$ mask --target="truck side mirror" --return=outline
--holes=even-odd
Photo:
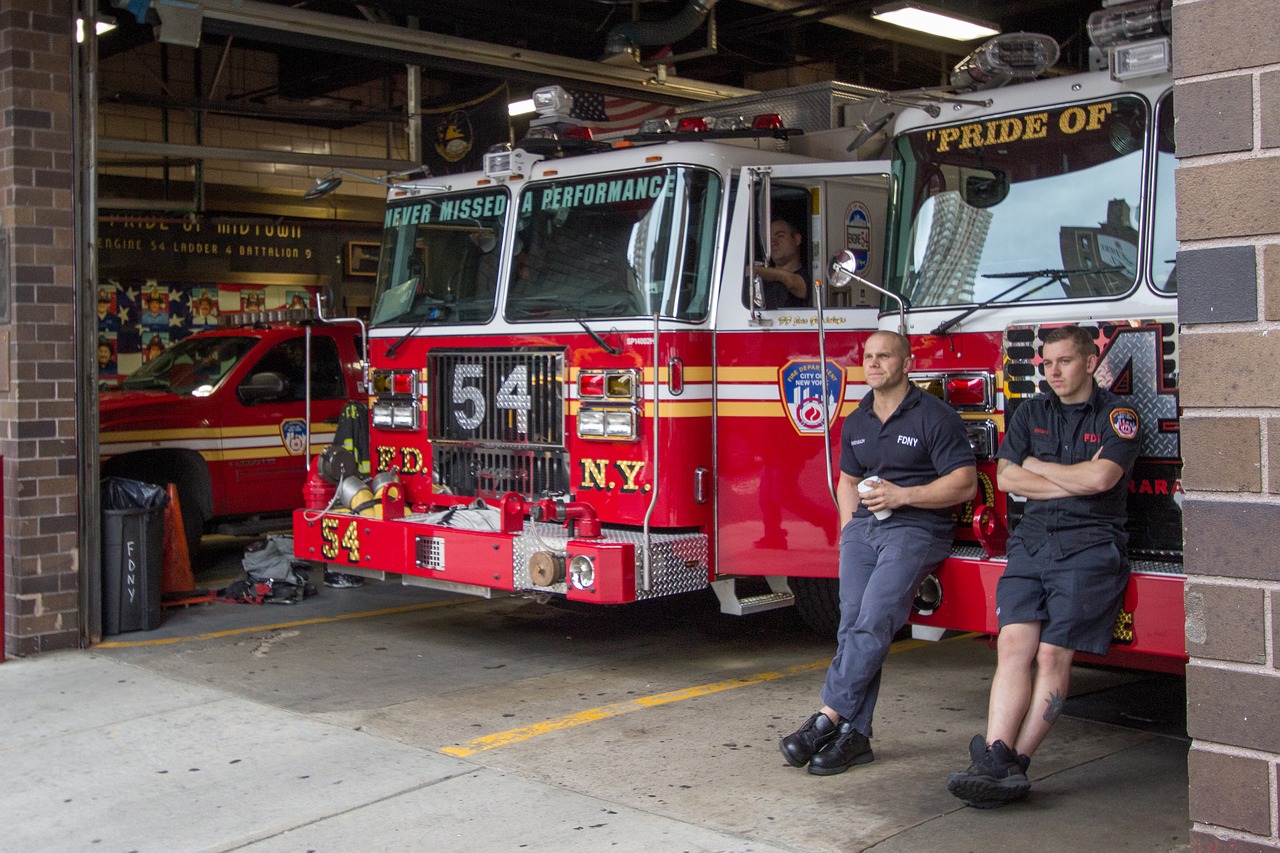
[[[286,397],[287,382],[282,374],[272,371],[263,371],[252,376],[239,386],[237,390],[237,395],[241,402],[247,405],[269,401],[280,400]]]

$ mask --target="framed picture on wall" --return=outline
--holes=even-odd
[[[346,257],[345,274],[350,277],[376,277],[380,244],[373,242],[365,242],[351,241],[346,244]]]

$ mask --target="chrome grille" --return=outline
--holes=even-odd
[[[439,445],[433,450],[433,474],[436,480],[457,494],[496,498],[510,491],[528,498],[569,493],[569,481],[566,452],[549,449],[487,449]]]
[[[550,351],[520,350],[514,351],[436,350],[429,357],[429,439],[434,442],[462,442],[470,444],[526,445],[564,448],[564,405],[565,387],[563,350]]]

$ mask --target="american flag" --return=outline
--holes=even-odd
[[[645,120],[673,117],[675,110],[673,106],[602,95],[595,93],[576,91],[571,93],[574,99],[574,106],[570,116],[586,121],[594,130],[603,133],[635,129]]]

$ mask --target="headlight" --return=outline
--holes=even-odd
[[[628,409],[595,407],[584,405],[579,408],[577,419],[577,435],[582,438],[599,438],[623,441],[635,440],[638,435],[638,408],[632,407]]]
[[[572,558],[568,567],[568,575],[571,583],[576,589],[585,590],[592,586],[594,582],[594,562],[591,557],[584,555],[577,555]]]
[[[633,410],[625,410],[623,411],[609,411],[605,413],[605,435],[612,438],[631,439],[636,436],[635,417]]]
[[[580,408],[577,420],[578,433],[579,437],[605,437],[605,411],[598,409]]]
[[[393,428],[410,429],[416,428],[418,409],[413,403],[399,403],[392,406],[392,424]]]
[[[372,422],[375,427],[386,428],[391,428],[393,422],[392,405],[385,403],[375,403],[372,409]]]

